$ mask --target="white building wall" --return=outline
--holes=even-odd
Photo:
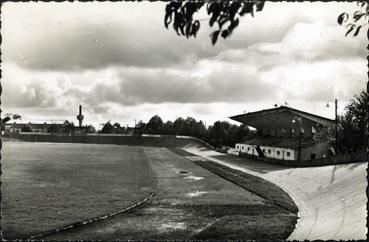
[[[274,159],[278,159],[283,160],[284,158],[284,150],[285,149],[276,147],[272,150],[274,151],[273,153],[273,157]]]
[[[272,147],[266,146],[260,146],[260,147],[263,152],[265,157],[274,159],[285,160],[296,160],[297,158],[297,151],[287,148]],[[254,145],[252,145],[237,143],[235,150],[241,153],[246,153],[250,155],[253,155],[258,156],[258,154]]]
[[[19,128],[10,128],[10,130],[8,131],[12,132],[21,133],[21,129]]]
[[[290,149],[285,148],[284,151],[284,160],[296,160],[297,158],[297,152],[294,151],[296,150]]]

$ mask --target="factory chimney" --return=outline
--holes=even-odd
[[[79,114],[77,115],[77,119],[79,122],[79,126],[81,129],[82,125],[82,124],[84,117],[82,114],[82,105],[79,105]]]

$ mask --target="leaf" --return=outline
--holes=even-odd
[[[351,32],[352,32],[355,27],[355,25],[351,25],[351,26],[347,32],[346,32],[345,36],[346,36]]]
[[[338,18],[337,20],[338,24],[342,25],[342,23],[346,22],[348,18],[348,14],[346,13],[341,13],[338,17]]]
[[[218,21],[219,29],[222,29],[222,26],[228,21],[229,21],[226,17],[222,16]]]
[[[241,3],[239,2],[233,2],[230,6],[229,11],[230,17],[233,18],[234,18],[235,15],[238,11],[241,6]]]
[[[223,30],[221,34],[221,35],[224,39],[228,37],[230,33],[227,29],[225,30]]]
[[[196,20],[193,25],[192,28],[192,33],[195,38],[198,31],[200,28],[200,22],[197,20]]]
[[[214,46],[217,41],[220,31],[218,30],[216,31],[214,31],[211,36],[212,43]]]
[[[359,26],[354,33],[353,37],[354,35],[354,37],[358,35],[362,26]]]
[[[179,27],[181,28],[179,28],[182,35],[185,35],[185,23],[183,22],[182,21]]]
[[[264,1],[260,1],[256,3],[256,11],[262,11],[263,8],[265,3]]]
[[[207,4],[207,12],[209,16],[211,12],[213,12],[215,7],[213,6],[215,6],[214,3],[210,2]]]
[[[168,30],[168,27],[172,20],[172,12],[166,12],[165,18],[164,21],[165,26]]]
[[[187,39],[190,35],[191,37],[191,26],[192,26],[191,22],[188,22],[186,25],[185,30],[185,32]]]
[[[253,12],[253,9],[254,3],[253,3],[248,2],[244,3],[244,5],[240,13],[240,16],[243,16],[244,14]]]
[[[180,18],[178,13],[176,11],[175,13],[173,27],[174,30],[176,31],[177,35],[180,35],[179,32],[180,19],[178,18]]]
[[[215,8],[215,9],[209,22],[209,26],[210,24],[211,28],[218,17],[220,13],[220,8]]]
[[[232,33],[233,29],[237,27],[239,23],[239,18],[234,19],[236,20],[231,20],[231,23],[229,27],[228,28],[229,32]]]
[[[355,15],[354,13],[353,19],[354,17],[354,22],[356,22],[360,20],[361,18],[362,17],[366,14],[363,13],[361,14],[357,14]]]

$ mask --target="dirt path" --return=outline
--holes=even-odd
[[[286,191],[296,202],[299,208],[299,219],[295,229],[288,239],[291,240],[299,240],[332,239],[336,240],[365,239],[367,231],[366,224],[366,205],[367,201],[366,192],[367,183],[366,178],[366,174],[367,162],[360,163],[309,168],[289,168],[257,162],[243,158],[223,154],[202,148],[189,146],[184,148],[187,151],[196,155],[206,158],[223,165],[254,175],[261,177],[276,184]]]

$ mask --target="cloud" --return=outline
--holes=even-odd
[[[356,38],[343,38],[341,26],[336,25],[329,25],[325,23],[320,23],[314,22],[312,23],[297,23],[289,30],[281,41],[277,43],[262,43],[258,45],[258,49],[267,53],[274,53],[283,56],[288,56],[290,59],[306,61],[323,60],[330,59],[343,58],[360,57],[364,56],[366,52],[365,47],[364,34]]]
[[[29,76],[23,79],[23,72],[17,68],[6,68],[4,64],[2,68],[3,72],[2,83],[3,88],[2,97],[2,105],[8,107],[12,108],[16,107],[19,108],[42,107],[48,107],[53,106],[57,103],[54,95],[54,88],[48,85],[38,78],[33,76]]]
[[[263,11],[253,17],[245,16],[231,38],[219,41],[215,47],[211,46],[209,35],[212,30],[203,21],[198,38],[189,40],[177,36],[173,30],[166,30],[162,24],[165,3],[137,3],[119,3],[23,3],[19,4],[7,3],[3,6],[2,50],[3,54],[3,109],[16,109],[34,116],[54,115],[59,117],[75,119],[79,103],[84,105],[84,111],[90,122],[96,123],[112,119],[132,122],[136,119],[146,120],[156,114],[169,119],[179,116],[190,116],[207,120],[221,119],[245,111],[254,111],[287,101],[291,106],[325,114],[319,107],[329,99],[338,98],[342,104],[364,89],[366,78],[366,41],[363,35],[356,38],[344,37],[345,29],[335,22],[339,13],[353,10],[353,4],[321,3],[268,3]]]
[[[98,78],[98,81],[93,84],[88,88],[72,87],[64,91],[64,96],[74,96],[91,105],[95,105],[106,102],[116,103],[124,105],[137,105],[145,103],[151,103],[155,104],[166,103],[196,103],[219,102],[243,102],[252,101],[256,102],[267,97],[272,97],[272,91],[274,87],[272,84],[266,84],[260,81],[255,73],[250,73],[244,70],[242,66],[229,65],[219,62],[212,61],[205,63],[199,63],[196,68],[190,71],[167,69],[151,69],[121,68],[113,70],[111,74],[113,77],[108,81]],[[201,74],[206,69],[207,73]]]
[[[111,66],[132,66],[153,67],[173,65],[180,63],[190,62],[194,59],[210,56],[216,54],[209,44],[204,46],[199,44],[193,39],[189,41],[184,38],[179,38],[174,32],[164,29],[163,20],[165,3],[143,3],[139,5],[130,3],[102,4],[78,4],[62,3],[57,5],[51,4],[29,5],[29,9],[22,8],[18,11],[16,4],[6,4],[3,11],[5,15],[3,19],[3,61],[8,62],[13,62],[23,67],[38,70],[59,70],[80,71],[86,69],[101,69]],[[96,17],[100,17],[99,21],[85,15],[85,11]],[[66,11],[59,11],[60,7]],[[194,50],[189,53],[188,49]]]
[[[220,40],[215,47],[211,46],[209,35],[212,31],[205,20],[202,23],[198,38],[188,40],[183,37],[178,37],[172,29],[168,30],[164,28],[163,21],[164,11],[166,3],[156,2],[131,3],[127,2],[115,3],[5,3],[2,9],[2,39],[3,62],[12,62],[25,68],[38,70],[81,71],[88,69],[102,69],[113,66],[154,67],[191,67],[192,63],[204,59],[216,56],[221,52],[231,49],[241,49],[256,43],[267,42],[279,42],[295,22],[309,22],[312,18],[316,21],[330,19],[334,21],[342,9],[350,9],[348,4],[316,4],[312,7],[306,4],[284,4],[268,3],[263,11],[259,13],[253,18],[249,15],[242,18],[241,22],[232,37],[226,40]],[[336,45],[332,41],[331,53],[340,52],[340,48],[336,49]],[[295,36],[305,32],[302,28],[297,28],[298,33],[291,35]],[[199,15],[207,17],[203,10]],[[309,29],[313,34],[315,29]]]

